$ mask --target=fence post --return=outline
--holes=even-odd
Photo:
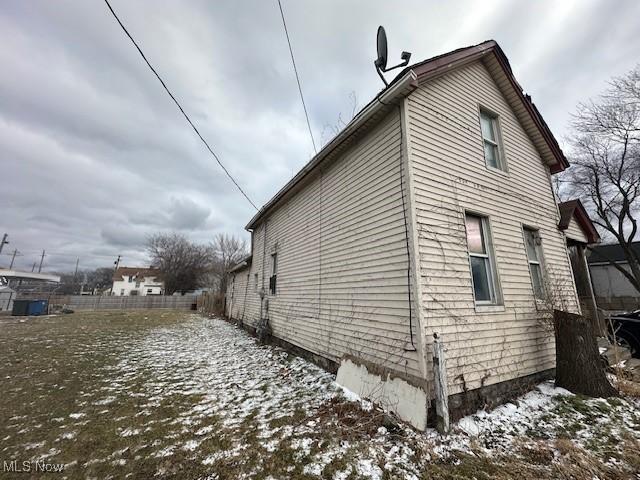
[[[445,354],[443,345],[436,332],[434,333],[433,354],[433,363],[434,367],[436,406],[437,428],[440,433],[447,433],[450,428],[450,423],[448,401],[448,391]]]

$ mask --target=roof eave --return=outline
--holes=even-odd
[[[569,164],[556,139],[529,95],[524,94],[522,88],[515,78],[507,58],[497,42],[490,40],[478,45],[448,54],[434,60],[428,61],[414,68],[419,81],[425,81],[446,73],[451,70],[481,59],[490,55],[494,55],[510,85],[516,93],[550,151],[554,162],[547,162],[552,174],[558,173],[568,168]]]
[[[398,100],[406,96],[417,87],[416,75],[412,70],[408,70],[401,79],[392,84],[378,95],[337,135],[316,155],[270,200],[258,211],[245,227],[246,230],[252,230],[259,223],[260,219],[276,206],[293,188],[312,172],[335,150],[354,134],[364,127],[379,114],[385,114],[396,104]]]
[[[559,206],[560,210],[567,208],[566,218],[562,218],[557,228],[562,231],[566,230],[569,226],[570,222],[575,218],[578,223],[578,225],[585,235],[587,239],[588,244],[595,244],[601,242],[601,238],[582,203],[579,199],[575,199],[560,203]]]

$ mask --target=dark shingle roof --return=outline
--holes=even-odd
[[[561,217],[558,227],[561,230],[566,230],[574,217],[577,221],[578,225],[585,234],[589,244],[600,242],[600,237],[587,212],[580,200],[576,199],[560,203],[558,205]]]
[[[588,264],[601,263],[610,261],[619,262],[626,262],[626,258],[621,246],[618,244],[612,244],[608,245],[600,245],[592,248],[591,254],[588,258]],[[633,251],[640,257],[640,241],[631,243]]]

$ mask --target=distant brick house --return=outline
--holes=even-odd
[[[162,295],[164,292],[164,284],[160,277],[160,273],[159,269],[151,267],[120,267],[114,272],[113,279],[113,284],[111,290],[111,295],[116,296],[131,296]]]

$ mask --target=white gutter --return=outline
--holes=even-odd
[[[341,132],[337,135],[315,156],[281,189],[255,214],[245,228],[250,231],[255,227],[257,222],[266,212],[272,208],[299,182],[317,166],[335,149],[366,124],[375,115],[388,109],[396,103],[398,99],[406,96],[417,87],[417,77],[413,70],[409,70],[404,76],[383,91],[358,113]]]

